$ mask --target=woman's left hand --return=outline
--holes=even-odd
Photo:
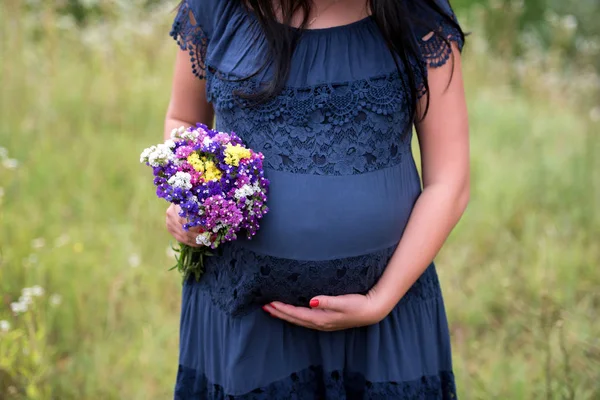
[[[382,320],[391,310],[385,310],[376,300],[372,292],[365,295],[353,294],[337,296],[317,296],[310,301],[310,308],[304,307],[299,307],[279,302],[273,302],[263,306],[263,310],[275,317],[303,327],[323,331],[334,331],[370,325],[374,324]]]

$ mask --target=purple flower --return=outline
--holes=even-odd
[[[177,158],[182,159],[186,159],[194,150],[192,146],[187,145],[183,145],[183,146],[176,148],[175,154]]]

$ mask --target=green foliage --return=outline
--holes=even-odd
[[[485,35],[494,49],[506,55],[520,55],[530,50],[532,45],[546,49],[555,49],[560,48],[564,53],[563,58],[569,62],[562,67],[569,68],[573,63],[581,67],[590,67],[600,72],[600,25],[597,21],[600,14],[600,3],[596,0],[584,0],[568,2],[561,0],[496,0],[472,1],[468,0],[460,1],[456,0],[452,2],[458,10],[465,10],[475,7],[480,13],[485,22],[475,34]]]
[[[176,46],[168,39],[169,8],[140,16],[132,15],[75,30],[50,9],[40,10],[42,18],[29,18],[15,2],[0,2],[0,145],[8,150],[0,158],[0,320],[11,323],[7,331],[0,322],[0,399],[159,399],[171,397],[177,362],[180,277],[168,269],[174,261],[164,223],[165,203],[155,198],[147,167],[138,164],[139,151],[161,138]],[[600,398],[597,372],[600,368],[600,325],[595,318],[599,311],[600,217],[596,210],[600,200],[599,151],[600,111],[586,93],[586,81],[559,74],[551,76],[526,52],[516,75],[513,60],[493,55],[483,35],[473,35],[463,62],[469,102],[472,137],[472,193],[470,207],[437,260],[450,320],[460,399]],[[26,312],[12,313],[11,304],[22,302],[23,288],[40,285],[46,290]],[[476,33],[486,19],[477,13],[473,19],[462,13],[461,18]],[[563,51],[556,51],[557,64],[565,66]]]

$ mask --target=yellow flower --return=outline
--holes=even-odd
[[[222,177],[222,173],[212,160],[207,160],[205,156],[201,158],[197,153],[191,153],[187,158],[187,162],[197,171],[203,174],[203,178],[208,181],[214,180],[218,180]]]
[[[206,161],[204,167],[205,165],[204,179],[208,180],[209,181],[214,180],[218,180],[222,177],[222,173],[214,163],[213,161]]]
[[[187,161],[196,171],[200,172],[204,172],[205,170],[205,166],[203,160],[201,160],[198,154],[194,152],[187,157]]]
[[[235,166],[239,166],[240,159],[251,158],[251,151],[245,148],[240,145],[234,145],[228,144],[225,149],[225,162],[229,165]]]

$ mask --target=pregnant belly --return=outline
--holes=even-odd
[[[268,203],[270,210],[263,220],[256,236],[250,240],[240,239],[241,245],[257,253],[288,259],[313,261],[337,259],[367,254],[392,246],[399,241],[420,191],[420,182],[412,158],[400,165],[366,174],[345,176],[331,176],[292,174],[271,170],[265,172],[271,182]]]
[[[219,254],[206,260],[206,272],[199,284],[211,293],[214,300],[226,313],[239,314],[274,300],[306,306],[311,297],[318,295],[336,295],[367,292],[382,274],[404,230],[414,203],[420,192],[420,183],[414,165],[407,162],[403,165],[362,175],[338,176],[295,175],[268,170],[268,177],[271,181],[269,200],[270,212],[264,219],[258,234],[252,240],[242,239],[223,245]]]

